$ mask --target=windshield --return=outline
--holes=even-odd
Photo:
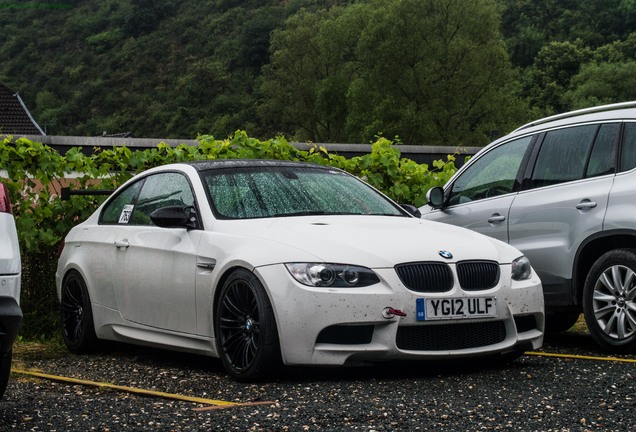
[[[376,191],[356,178],[340,171],[301,166],[295,167],[281,166],[279,167],[255,167],[206,171],[201,173],[204,184],[207,188],[212,205],[217,217],[227,219],[238,219],[314,215],[378,215],[405,216],[405,213]]]

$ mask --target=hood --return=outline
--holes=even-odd
[[[298,252],[302,250],[325,262],[361,265],[374,268],[391,267],[400,263],[420,261],[442,261],[450,263],[470,259],[481,259],[509,263],[522,254],[507,244],[466,229],[446,224],[413,218],[378,216],[304,216],[269,219],[260,219],[229,221],[216,221],[213,231],[264,240],[271,243],[274,250],[269,251],[269,263],[294,261],[299,259]],[[452,258],[447,259],[440,257],[440,250],[452,253]]]

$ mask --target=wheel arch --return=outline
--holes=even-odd
[[[61,291],[64,284],[70,274],[74,272],[78,274],[82,279],[86,285],[89,290],[88,285],[87,278],[83,271],[82,272],[81,266],[71,263],[69,263],[60,273],[59,283],[57,287],[58,301],[61,297]]]
[[[211,322],[213,333],[213,337],[217,338],[217,331],[215,323],[215,316],[221,291],[221,289],[231,274],[238,270],[244,270],[249,272],[257,278],[263,287],[268,300],[273,308],[272,297],[268,290],[268,288],[259,275],[254,269],[244,265],[234,264],[224,270],[220,277],[217,279],[213,294],[212,305],[212,309],[211,311],[213,315]],[[274,314],[275,318],[276,320],[276,314]]]
[[[573,287],[576,304],[582,308],[582,298],[585,281],[588,272],[596,260],[605,253],[611,250],[622,248],[636,248],[636,231],[630,230],[612,230],[610,231],[604,231],[589,237],[582,243],[577,252],[574,263],[573,276]]]
[[[211,313],[212,311],[212,317],[211,321],[213,337],[217,338],[217,329],[215,323],[216,319],[215,319],[217,307],[222,288],[226,281],[233,272],[239,269],[250,270],[243,266],[238,265],[234,265],[234,266],[227,268],[218,279],[214,288],[213,295]]]

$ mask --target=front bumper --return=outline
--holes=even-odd
[[[298,284],[281,264],[257,268],[256,273],[268,291],[276,317],[283,361],[287,364],[340,365],[347,363],[401,359],[436,359],[477,356],[535,349],[542,346],[545,316],[541,282],[535,274],[527,281],[510,281],[510,266],[502,266],[499,285],[489,290],[465,292],[457,285],[445,293],[423,293],[410,291],[401,282],[394,269],[374,269],[382,283],[362,288],[314,288]],[[495,297],[497,301],[497,317],[426,321],[416,321],[416,299],[421,298],[452,298],[457,297]],[[387,308],[403,311],[407,316],[387,315]]]
[[[3,354],[11,350],[14,343],[17,337],[18,331],[21,324],[23,315],[19,305],[14,297],[0,296],[0,353]]]

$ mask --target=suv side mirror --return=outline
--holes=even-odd
[[[442,187],[437,186],[432,188],[428,191],[426,196],[429,206],[434,209],[438,209],[443,207],[444,201],[444,191]]]

